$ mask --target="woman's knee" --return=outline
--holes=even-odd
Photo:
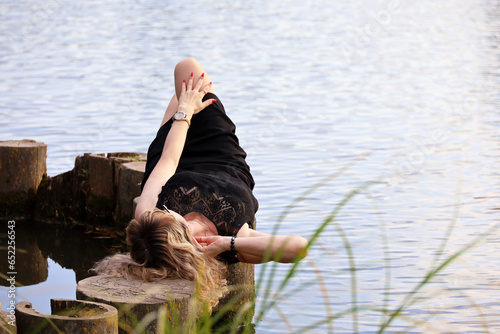
[[[176,66],[174,72],[175,79],[176,83],[180,81],[186,80],[187,81],[192,72],[194,74],[194,78],[197,79],[205,71],[201,65],[196,59],[192,58],[187,58],[180,61]]]
[[[175,68],[174,73],[175,81],[175,85],[177,97],[181,96],[180,95],[183,80],[187,81],[192,73],[194,77],[195,83],[201,76],[204,72],[204,86],[210,82],[211,82],[210,78],[200,63],[194,58],[190,57],[182,60],[178,62]],[[210,91],[214,92],[212,89]]]
[[[175,68],[174,74],[183,74],[191,70],[191,71],[198,68],[202,68],[201,64],[194,58],[190,57],[191,58],[186,58],[178,62]]]

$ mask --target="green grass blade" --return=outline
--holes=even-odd
[[[351,302],[353,306],[352,308],[353,310],[352,316],[353,320],[353,332],[358,334],[358,315],[357,292],[357,285],[356,268],[353,251],[347,236],[341,226],[335,220],[333,223],[337,231],[341,238],[346,251],[348,256],[349,265],[349,269],[351,277]]]
[[[317,189],[322,187],[332,180],[340,176],[348,170],[357,162],[364,158],[369,154],[361,154],[336,172],[313,185],[292,201],[292,203],[286,207],[280,215],[271,233],[273,235],[277,234],[279,228],[290,211]],[[276,268],[276,264],[272,264],[271,272],[268,276],[268,280],[263,298],[261,310],[258,312],[257,321],[258,323],[267,309],[267,301],[270,295],[270,288],[272,285]],[[258,294],[263,283],[266,272],[268,267],[268,263],[263,263],[256,285],[256,290]],[[270,256],[270,248],[268,248],[264,257],[264,260],[269,260]],[[295,267],[291,269],[294,271]]]
[[[486,236],[490,235],[493,231],[497,229],[497,226],[494,226],[487,231],[476,238],[468,244],[464,246],[446,259],[438,266],[434,269],[430,270],[421,282],[410,292],[406,295],[403,301],[400,305],[390,316],[386,322],[382,325],[377,333],[384,333],[385,329],[390,325],[395,318],[399,316],[408,305],[418,291],[428,283],[439,273],[457,259],[465,253],[485,239]]]
[[[388,310],[390,302],[391,280],[392,275],[391,270],[391,258],[386,226],[383,218],[379,218],[379,226],[381,231],[382,245],[384,260],[385,273],[384,292],[383,294],[384,296],[382,308],[384,310]],[[374,208],[377,217],[382,216],[381,211],[371,193],[368,193],[368,196],[372,201]],[[384,323],[385,319],[385,312],[381,312],[380,326]]]
[[[434,260],[431,265],[431,268],[435,266],[439,261],[441,256],[444,252],[448,243],[449,240],[458,220],[460,209],[460,205],[457,205],[460,203],[461,195],[461,191],[457,191],[457,196],[455,208],[452,218],[443,238],[439,248],[438,249],[435,256]]]
[[[325,229],[335,218],[343,207],[355,196],[360,192],[369,186],[374,182],[367,182],[362,186],[350,191],[334,209],[328,217],[324,221],[309,240],[307,248],[309,249],[319,237]],[[287,285],[290,280],[295,274],[300,263],[301,262],[296,261],[291,268],[285,278],[281,283],[275,295],[279,295]],[[270,302],[263,305],[259,314],[257,318],[259,321],[264,316],[265,312],[273,307],[276,303],[276,299]]]

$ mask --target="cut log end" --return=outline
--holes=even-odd
[[[41,182],[46,173],[46,160],[47,148],[46,144],[32,140],[10,140],[6,141],[0,141],[0,208],[0,217],[7,218],[17,217],[22,218],[32,217],[35,195]]]
[[[46,315],[38,313],[29,302],[20,302],[15,306],[17,334],[37,332],[47,334],[58,333],[93,333],[114,334],[118,333],[118,313],[115,307],[100,303],[85,301],[62,299],[51,299],[52,315]]]

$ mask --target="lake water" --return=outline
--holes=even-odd
[[[312,186],[348,166],[344,173],[312,191],[291,210],[278,231],[282,233],[310,236],[350,191],[370,181],[376,181],[347,203],[321,236],[286,291],[298,288],[300,292],[282,299],[256,326],[257,333],[286,333],[298,330],[354,306],[394,310],[434,265],[439,248],[444,247],[439,263],[499,222],[500,176],[499,135],[500,2],[484,0],[431,1],[365,0],[343,1],[196,1],[112,0],[104,2],[76,0],[4,1],[0,8],[0,90],[1,140],[30,138],[48,144],[48,175],[53,176],[73,168],[75,157],[86,152],[145,152],[156,132],[173,89],[173,66],[188,55],[199,59],[213,80],[215,89],[235,123],[256,182],[255,195],[259,200],[258,229],[270,233],[286,206]],[[496,230],[446,268],[419,292],[417,301],[387,331],[409,330],[415,333],[500,333],[500,234]],[[38,310],[48,313],[48,297],[74,298],[75,274],[49,255],[49,273],[46,282],[18,292]],[[362,309],[357,318],[349,314],[310,332],[374,333],[383,319],[378,311]],[[284,276],[291,266],[278,265],[276,280]],[[356,295],[352,294],[352,273],[356,273]],[[6,306],[6,289],[1,288],[3,310]],[[352,257],[343,246],[348,239]],[[353,261],[357,270],[349,270]]]

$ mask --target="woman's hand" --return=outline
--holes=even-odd
[[[211,88],[211,82],[203,87],[204,75],[203,73],[193,87],[193,72],[191,75],[187,83],[183,81],[181,92],[179,99],[179,103],[178,110],[186,113],[190,117],[194,114],[196,114],[208,106],[216,101],[212,99],[202,102],[202,99],[205,95]]]
[[[230,249],[230,238],[221,236],[194,236],[195,240],[199,243],[199,249],[210,257],[214,257],[221,253]]]

